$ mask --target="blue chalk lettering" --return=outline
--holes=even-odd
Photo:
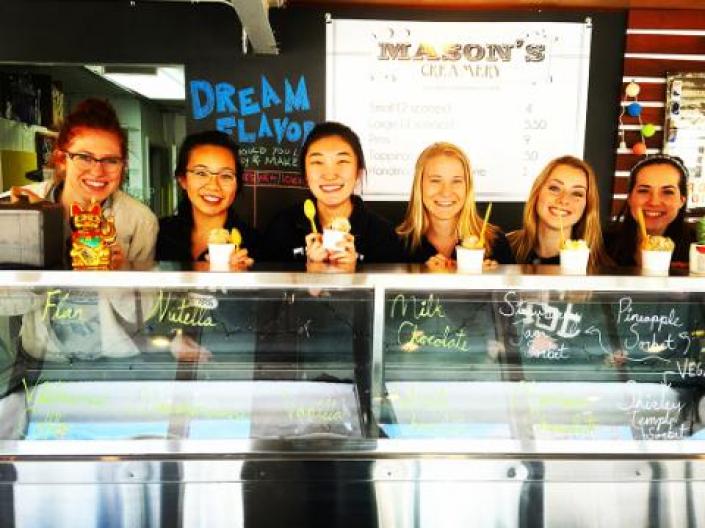
[[[289,119],[285,117],[284,119],[275,118],[273,121],[276,134],[276,139],[278,144],[281,144],[283,138],[289,121]]]
[[[212,85],[208,81],[202,80],[192,80],[190,83],[190,88],[192,111],[193,118],[199,120],[208,116],[214,110],[214,94]]]
[[[286,137],[289,142],[295,142],[299,140],[301,136],[302,130],[301,125],[297,122],[291,122],[288,126],[286,132]]]
[[[259,137],[273,137],[273,133],[269,124],[269,121],[266,114],[264,112],[261,116],[259,129],[258,134]]]
[[[256,134],[252,132],[248,132],[246,129],[245,119],[241,118],[237,120],[238,126],[238,138],[239,142],[244,143],[253,143],[256,139]]]
[[[248,87],[239,91],[238,95],[241,114],[243,116],[251,115],[260,112],[260,107],[258,103],[252,100],[255,91],[253,87]]]
[[[310,105],[308,95],[306,84],[305,77],[301,76],[295,90],[294,91],[288,79],[285,79],[284,83],[285,91],[285,113],[289,113],[293,111],[306,111],[310,109]]]
[[[277,93],[268,81],[265,75],[262,75],[261,78],[261,96],[262,104],[261,102],[263,108],[268,108],[273,105],[277,105],[281,104],[281,100]]]
[[[311,131],[314,127],[316,122],[308,120],[303,122],[303,130],[302,143],[304,142]]]
[[[233,130],[236,126],[236,119],[232,116],[221,117],[216,119],[216,129],[220,131],[228,134],[232,136],[233,134]]]
[[[218,113],[237,113],[237,109],[232,101],[232,97],[236,91],[234,87],[230,83],[222,82],[216,85],[216,99],[217,103],[216,105]]]

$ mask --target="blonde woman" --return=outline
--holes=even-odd
[[[611,261],[605,252],[600,222],[599,197],[594,171],[588,163],[573,156],[561,156],[550,161],[535,180],[524,208],[523,221],[523,228],[507,235],[517,263],[548,264],[559,264],[560,247],[562,239],[584,239],[590,248],[590,267],[610,265]]]
[[[431,145],[424,150],[417,159],[410,200],[403,220],[396,230],[407,248],[407,261],[424,263],[433,268],[451,267],[455,256],[455,247],[463,237],[474,235],[479,237],[483,221],[478,212],[475,202],[471,168],[468,158],[459,147],[450,143],[440,142]],[[485,258],[503,264],[514,263],[514,258],[505,236],[498,227],[488,224],[485,235]]]

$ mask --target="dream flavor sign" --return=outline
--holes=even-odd
[[[366,154],[367,173],[363,186],[363,198],[375,200],[408,200],[416,158],[423,148],[436,141],[450,141],[462,147],[470,158],[473,169],[476,196],[479,200],[508,201],[524,200],[535,177],[550,159],[568,153],[582,158],[585,131],[591,34],[590,20],[583,23],[482,22],[476,23],[328,19],[326,39],[326,117],[349,125],[360,134]]]

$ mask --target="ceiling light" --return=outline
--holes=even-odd
[[[185,78],[183,66],[141,66],[137,65],[119,66],[95,66],[91,65],[85,67],[94,73],[125,89],[142,95],[150,99],[165,100],[185,100]]]

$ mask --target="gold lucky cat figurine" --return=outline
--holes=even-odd
[[[113,218],[103,218],[101,204],[93,203],[85,209],[78,203],[73,203],[70,211],[72,234],[72,245],[70,253],[73,270],[109,270],[111,263],[111,247],[116,241],[116,231]]]

